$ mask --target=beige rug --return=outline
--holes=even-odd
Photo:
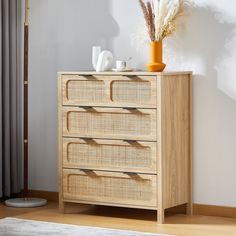
[[[154,234],[138,232],[112,229],[94,227],[80,226],[52,223],[36,221],[29,220],[25,220],[14,218],[5,218],[0,220],[0,236],[42,236],[46,235],[55,236],[162,236],[159,234]]]

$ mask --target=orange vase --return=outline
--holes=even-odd
[[[147,66],[147,70],[150,72],[162,72],[166,66],[162,61],[163,60],[162,53],[162,41],[152,41],[150,44],[150,62]]]

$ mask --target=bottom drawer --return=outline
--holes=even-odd
[[[123,173],[111,172],[78,170],[64,169],[63,172],[63,196],[64,200],[70,200],[93,202],[98,202],[114,204],[142,206],[153,207],[157,207],[157,198],[156,175],[139,174]]]

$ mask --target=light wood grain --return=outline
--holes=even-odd
[[[170,76],[166,76],[161,82],[161,135],[162,157],[163,199],[163,205],[164,209],[190,202],[189,201],[189,182],[190,170],[189,169],[191,157],[190,152],[190,102],[189,81],[190,83],[189,75],[178,75],[176,76],[172,75]]]
[[[74,74],[72,75],[62,75],[62,85],[63,101],[63,105],[74,105],[78,106],[82,105],[91,106],[116,107],[137,107],[156,108],[156,76],[127,76],[121,75],[117,76],[85,75],[78,75]]]
[[[63,102],[59,104],[61,111],[59,120],[62,131],[60,143],[61,160],[60,171],[63,176],[63,184],[61,196],[64,207],[67,201],[88,204],[125,206],[157,210],[157,218],[159,223],[165,223],[165,210],[173,207],[182,205],[187,206],[187,211],[190,215],[192,211],[192,169],[191,154],[192,150],[191,115],[192,110],[191,103],[191,72],[185,72],[156,73],[140,72],[124,73],[62,72],[58,74],[62,82],[62,91]],[[147,193],[151,199],[135,199],[135,196],[127,197],[127,193],[133,188],[140,198]],[[136,178],[142,179],[142,175],[150,180],[138,183]],[[130,172],[133,178],[125,176],[123,172]],[[120,191],[116,192],[119,187]]]
[[[156,169],[157,156],[156,149],[156,142],[131,141],[99,139],[91,139],[69,138],[63,138],[63,168],[81,168],[97,170],[101,170],[127,172],[134,172],[143,173],[156,174],[157,170]]]
[[[236,207],[222,206],[213,205],[201,204],[194,204],[193,202],[193,215],[211,216],[216,217],[221,217],[236,218]],[[29,197],[35,197],[47,199],[49,202],[53,202],[58,203],[59,192],[53,192],[38,190],[29,190]],[[186,212],[186,204],[182,205],[180,205],[176,207],[170,208],[166,210],[167,214],[167,218],[168,220],[168,214],[178,214],[182,214]],[[76,212],[76,207],[77,211],[83,209],[83,205],[81,204],[73,204],[73,209],[75,210],[72,212]],[[99,204],[104,206],[104,203]],[[115,207],[118,204],[114,204]],[[72,213],[71,209],[70,212]],[[136,206],[133,207],[136,208]],[[129,207],[130,208],[133,206]],[[152,209],[154,208],[149,208]]]
[[[193,174],[192,159],[192,155],[193,149],[192,151],[193,139],[193,135],[192,131],[193,129],[192,124],[193,114],[192,102],[193,104],[192,98],[193,100],[192,93],[192,76],[190,73],[189,78],[190,76],[189,85],[189,168],[188,166],[189,170],[189,193],[187,207],[187,213],[190,215],[194,214],[193,213],[193,188],[192,184],[193,180]]]
[[[163,161],[162,148],[163,150],[162,141],[162,116],[161,112],[162,107],[161,106],[163,101],[161,88],[162,84],[162,77],[158,75],[157,80],[157,105],[158,109],[157,116],[156,122],[157,120],[157,137],[158,143],[157,141],[158,158],[159,156],[157,163],[157,182],[158,184],[157,188],[158,194],[158,199],[157,203],[158,207],[157,216],[157,220],[160,224],[164,223],[165,214],[163,200],[165,196],[162,194],[164,194],[163,190],[164,186],[164,179],[162,178],[163,174]]]
[[[9,208],[0,203],[0,218],[9,217],[16,217],[21,219],[25,219],[42,221],[77,225],[84,226],[103,227],[108,228],[128,230],[144,232],[182,236],[236,236],[236,218],[228,218],[205,216],[200,215],[188,216],[181,214],[167,215],[165,220],[166,224],[156,226],[156,216],[155,211],[136,209],[113,207],[104,207],[84,206],[80,205],[80,208],[75,210],[75,206],[80,204],[72,205],[66,204],[68,208],[74,214],[62,214],[58,212],[58,203],[49,203],[47,206],[36,208],[25,209],[21,208]]]
[[[58,148],[59,166],[59,172],[58,170],[59,176],[59,209],[62,214],[65,210],[65,207],[63,199],[63,192],[62,175],[62,166],[63,168],[62,161],[63,163],[62,156],[62,138],[63,134],[62,129],[62,92],[61,82],[62,80],[61,75],[59,75],[58,80],[58,118]]]
[[[57,73],[60,75],[94,75],[115,76],[119,75],[132,76],[157,76],[174,75],[183,75],[187,74],[188,75],[193,73],[190,71],[173,71],[155,72],[140,71],[126,72],[116,72],[108,71],[104,72],[86,71],[66,71],[62,72],[64,71],[60,72]]]
[[[63,135],[70,137],[81,137],[113,139],[126,139],[137,140],[152,141],[156,141],[156,109],[135,109],[109,108],[94,107],[87,109],[88,108],[67,107],[63,107]]]
[[[101,206],[118,207],[134,209],[140,209],[151,210],[155,210],[156,212],[157,207],[155,206],[150,206],[146,204],[141,205],[129,204],[123,203],[119,203],[115,201],[112,202],[112,203],[105,201],[107,202],[99,201],[92,201],[80,200],[68,199],[70,200],[65,200],[64,205],[65,203],[65,211],[66,211],[69,213],[71,213],[71,210],[69,210],[67,211],[67,205],[69,203],[75,203],[80,205],[81,207],[83,204],[92,205]]]
[[[214,205],[200,204],[193,204],[193,213],[195,214],[209,216],[226,217],[235,218],[236,220],[236,207],[218,206]]]
[[[65,201],[69,200],[82,201],[93,204],[97,202],[123,205],[128,207],[129,205],[142,206],[152,207],[156,207],[156,179],[155,175],[126,173],[104,171],[82,170],[63,169],[63,196]]]

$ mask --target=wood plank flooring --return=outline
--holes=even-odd
[[[10,208],[1,203],[0,206],[0,218],[9,217],[14,217],[26,219],[71,224],[102,227],[148,232],[162,233],[171,235],[186,236],[236,236],[236,218],[231,218],[215,217],[195,215],[193,216],[188,216],[181,214],[167,216],[165,224],[159,226],[156,222],[156,212],[154,211],[135,209],[118,208],[112,207],[101,207],[81,206],[77,213],[69,214],[60,214],[58,211],[58,203],[50,203],[46,206],[40,208],[22,209]]]

